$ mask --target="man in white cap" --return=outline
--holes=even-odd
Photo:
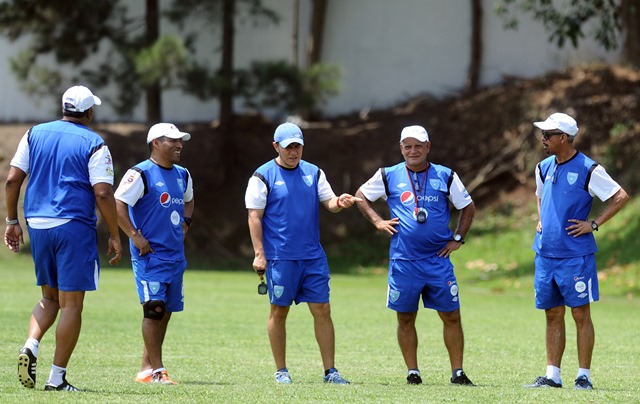
[[[301,129],[293,123],[283,123],[275,129],[273,144],[277,157],[258,168],[249,181],[245,196],[250,234],[254,250],[253,268],[261,278],[266,274],[271,306],[268,324],[268,334],[277,370],[274,375],[277,383],[292,383],[286,363],[286,320],[292,303],[306,302],[314,318],[314,328],[324,368],[324,383],[349,384],[336,369],[334,361],[335,345],[334,329],[330,313],[329,290],[330,271],[325,253],[320,243],[319,228],[319,204],[334,214],[352,206],[357,199],[346,193],[336,196],[327,180],[324,172],[315,165],[302,160],[304,141]]]
[[[193,182],[192,177],[187,169],[179,165],[183,144],[191,138],[190,134],[179,130],[173,123],[157,123],[148,130],[147,141],[150,152],[150,158],[134,166],[125,173],[115,193],[120,228],[129,236],[132,265],[139,298],[143,311],[142,333],[144,344],[140,370],[134,380],[141,383],[176,384],[169,376],[162,359],[162,346],[172,312],[182,311],[184,307],[183,278],[187,265],[184,249],[184,239],[191,224],[194,207]]]
[[[578,132],[577,122],[570,116],[563,113],[554,113],[544,121],[534,122],[534,126],[542,130],[542,144],[549,157],[537,164],[535,171],[536,191],[539,219],[532,249],[536,252],[534,285],[536,307],[546,311],[546,334],[547,372],[525,387],[562,387],[560,367],[566,341],[565,326],[565,306],[569,306],[576,325],[579,367],[574,384],[574,389],[591,390],[593,386],[590,370],[595,335],[590,313],[590,303],[599,300],[598,281],[596,270],[595,253],[597,249],[593,233],[616,214],[629,199],[624,189],[610,177],[602,166],[574,148],[573,144]],[[589,219],[594,195],[603,201],[611,201],[602,212]]]
[[[404,128],[401,133],[400,149],[405,161],[390,167],[381,168],[355,193],[360,200],[357,204],[362,213],[378,230],[391,235],[388,280],[387,307],[397,312],[398,327],[397,338],[408,370],[407,384],[422,384],[417,357],[418,338],[415,324],[421,296],[425,308],[435,309],[443,322],[445,344],[448,350],[452,374],[450,382],[457,385],[473,385],[463,370],[464,341],[460,311],[459,290],[450,255],[461,247],[470,228],[475,212],[475,205],[457,174],[449,168],[429,162],[428,155],[431,145],[427,131],[422,126],[415,125]],[[384,221],[372,203],[381,198],[387,201],[392,218]],[[450,214],[449,201],[460,213],[458,223],[454,232],[449,228]]]
[[[102,101],[84,86],[75,86],[68,89],[62,97],[63,119],[34,126],[24,135],[12,160],[6,184],[7,224],[4,240],[9,249],[17,253],[23,241],[23,232],[18,216],[18,203],[21,187],[28,174],[29,179],[25,194],[24,215],[28,228],[36,275],[36,282],[42,291],[42,298],[33,308],[27,340],[18,357],[18,377],[23,387],[34,388],[36,381],[36,371],[39,343],[60,312],[56,333],[56,346],[50,374],[44,390],[65,391],[78,391],[66,379],[66,368],[78,340],[81,329],[82,312],[85,292],[97,290],[100,267],[97,247],[96,212],[97,207],[109,230],[108,254],[115,254],[109,261],[114,266],[120,261],[122,251],[118,227],[115,201],[112,188],[114,173],[111,154],[103,139],[87,127],[92,120],[94,107]]]

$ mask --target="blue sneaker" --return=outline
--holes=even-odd
[[[282,384],[291,384],[292,382],[287,368],[283,368],[283,369],[277,371],[274,375],[276,382]]]
[[[350,382],[341,377],[339,373],[336,368],[331,368],[326,376],[324,376],[324,383],[343,384],[350,384]]]
[[[537,388],[541,387],[546,388],[562,388],[562,382],[558,383],[554,382],[553,380],[548,378],[545,376],[540,376],[531,384],[522,386],[528,388]]]
[[[579,377],[575,380],[574,390],[591,390],[593,389],[593,385],[592,383],[586,375],[583,375]]]

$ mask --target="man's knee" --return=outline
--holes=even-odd
[[[155,320],[163,320],[166,310],[165,301],[152,300],[144,303],[143,306],[143,312],[144,318]]]

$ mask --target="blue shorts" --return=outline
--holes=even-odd
[[[313,303],[328,303],[330,292],[330,274],[328,264],[326,257],[306,260],[269,260],[267,264],[266,277],[270,299],[270,303],[279,306],[290,306],[294,300],[297,305],[302,302]]]
[[[161,301],[165,302],[167,312],[173,312],[183,311],[184,307],[184,301],[183,278],[187,264],[186,260],[174,261],[167,261],[158,259],[152,254],[149,254],[136,260],[132,260],[132,265],[140,303],[144,303],[153,300]]]
[[[424,307],[443,312],[451,312],[460,309],[458,285],[450,258],[434,256],[428,258],[414,261],[404,260],[391,260],[389,266],[387,307],[398,312],[418,312],[420,296],[422,298]]]
[[[82,222],[72,220],[62,225],[47,229],[36,229],[28,227],[33,259],[35,264],[36,282],[38,286],[47,285],[62,291],[92,291],[98,288],[100,269],[97,247],[97,234],[94,228]]]
[[[545,257],[536,254],[535,261],[535,273],[534,282],[536,309],[548,309],[559,306],[578,307],[599,300],[599,291],[596,267],[595,254],[578,257],[562,259]]]

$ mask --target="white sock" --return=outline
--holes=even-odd
[[[27,348],[31,350],[32,354],[37,358],[38,357],[38,353],[39,341],[33,338],[28,338],[25,343],[23,347],[23,348]]]
[[[157,373],[159,372],[166,371],[166,368],[162,367],[161,368],[155,369],[154,368],[153,373]]]
[[[576,379],[583,375],[586,376],[591,382],[590,375],[590,369],[579,368],[578,371]]]
[[[408,375],[415,374],[419,376],[421,376],[420,371],[417,369],[412,369],[408,370]]]
[[[55,365],[52,365],[48,382],[47,383],[52,385],[54,386],[58,386],[62,384],[63,382],[63,376],[64,376],[66,372],[66,368],[62,368]]]
[[[139,378],[143,378],[147,376],[152,374],[154,369],[150,368],[139,372],[138,371],[138,376]]]
[[[548,365],[547,368],[546,372],[546,376],[547,378],[552,380],[557,383],[561,383],[561,376],[560,374],[561,372],[560,368],[552,365]]]

